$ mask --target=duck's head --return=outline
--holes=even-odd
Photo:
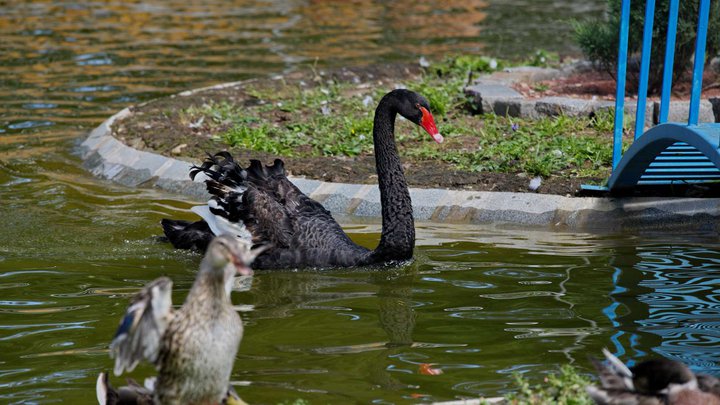
[[[641,362],[631,368],[633,376],[633,383],[636,390],[641,393],[651,395],[664,394],[668,394],[674,391],[686,389],[697,389],[698,385],[694,374],[685,364],[681,362],[663,358],[658,358]]]
[[[205,258],[201,270],[207,268],[207,270],[219,275],[222,274],[224,280],[229,279],[236,275],[241,275],[248,276],[254,274],[250,266],[254,260],[266,247],[251,249],[250,242],[238,239],[228,234],[224,234],[214,238],[208,246]]]

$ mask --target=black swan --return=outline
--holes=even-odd
[[[162,225],[166,236],[176,248],[204,250],[215,233],[232,232],[242,238],[251,238],[254,245],[269,245],[268,249],[255,260],[255,268],[322,267],[349,267],[406,260],[412,257],[415,239],[414,223],[410,196],[395,142],[394,125],[397,114],[422,127],[439,143],[444,140],[437,130],[427,99],[416,93],[402,88],[387,93],[380,101],[374,115],[373,138],[382,209],[382,235],[377,249],[369,250],[353,243],[323,206],[305,195],[287,179],[282,161],[277,159],[272,166],[265,166],[253,159],[247,169],[240,167],[226,151],[209,157],[202,165],[193,167],[190,173],[192,180],[199,173],[205,173],[207,189],[213,197],[206,206],[192,208],[205,220],[192,223],[185,221],[162,219]]]

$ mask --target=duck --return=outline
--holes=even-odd
[[[191,169],[190,178],[194,180],[198,174],[204,174],[207,191],[212,196],[207,205],[192,208],[202,219],[195,222],[167,219],[161,221],[165,236],[175,248],[204,250],[212,236],[225,231],[230,224],[242,225],[243,229],[236,236],[250,241],[256,246],[268,246],[267,250],[256,259],[255,268],[350,267],[403,262],[412,258],[415,241],[415,232],[411,199],[395,140],[395,121],[398,114],[413,123],[421,127],[438,143],[443,143],[443,136],[439,133],[427,99],[418,93],[404,89],[396,89],[382,96],[375,111],[373,125],[373,142],[382,211],[382,229],[379,244],[373,250],[357,245],[347,236],[328,210],[319,203],[301,192],[287,177],[283,161],[277,158],[272,165],[263,165],[259,160],[251,160],[249,167],[243,167],[235,161],[230,153],[223,151],[209,156],[202,164]]]
[[[178,309],[172,309],[172,281],[166,277],[160,277],[149,283],[133,297],[110,345],[110,354],[114,361],[113,371],[116,376],[133,371],[140,361],[145,360],[153,364],[158,372],[156,378],[146,380],[143,387],[130,379],[129,386],[116,389],[110,385],[107,373],[100,373],[96,383],[97,401],[102,405],[127,404],[208,404],[233,403],[236,396],[229,382],[236,354],[243,335],[243,322],[233,307],[230,297],[235,275],[248,276],[253,274],[250,265],[263,248],[251,249],[249,243],[222,233],[210,242],[194,282],[182,306]]]
[[[602,350],[608,364],[603,363],[596,359],[591,359],[599,375],[600,386],[591,385],[586,388],[589,396],[599,405],[720,405],[720,379],[706,374],[694,374],[684,363],[664,358],[649,359],[630,368],[606,349]]]

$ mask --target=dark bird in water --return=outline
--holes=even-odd
[[[205,175],[207,189],[212,196],[207,206],[194,207],[193,211],[204,219],[193,223],[185,221],[162,219],[162,225],[166,236],[176,248],[204,250],[213,235],[226,231],[229,225],[243,225],[243,230],[234,232],[238,237],[250,240],[256,246],[269,246],[257,259],[254,266],[258,268],[315,267],[348,267],[407,260],[412,258],[415,239],[414,223],[410,196],[395,142],[394,127],[397,114],[422,127],[439,143],[444,139],[436,127],[428,102],[423,96],[409,90],[399,89],[387,93],[380,101],[374,116],[373,139],[382,210],[382,232],[379,244],[373,251],[353,243],[326,209],[320,204],[304,194],[288,180],[281,160],[276,160],[272,166],[263,166],[258,160],[252,160],[249,168],[242,168],[226,151],[207,158],[201,166],[195,166],[190,173],[192,180],[200,173]]]
[[[132,300],[110,345],[110,355],[115,358],[114,375],[132,371],[142,359],[155,365],[158,372],[156,379],[148,379],[143,387],[131,380],[129,386],[115,389],[109,384],[107,374],[101,372],[96,385],[98,401],[102,404],[207,404],[232,403],[236,396],[229,383],[230,375],[243,332],[242,320],[231,304],[230,294],[235,274],[252,275],[249,266],[261,250],[251,250],[249,244],[229,235],[221,235],[211,241],[194,283],[182,307],[174,311],[171,300],[172,281],[165,277],[158,278],[145,286]]]
[[[720,380],[710,375],[700,374],[696,375],[684,364],[680,362],[663,358],[647,360],[632,367],[628,367],[608,351],[603,349],[607,365],[595,359],[591,359],[599,374],[600,386],[587,386],[587,392],[596,403],[602,405],[720,405]]]

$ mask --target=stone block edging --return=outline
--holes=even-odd
[[[415,218],[420,221],[432,221],[454,223],[489,224],[503,226],[518,226],[559,230],[611,232],[629,230],[656,229],[679,229],[717,231],[720,217],[720,198],[666,198],[652,197],[618,198],[576,197],[530,193],[495,192],[410,188]],[[170,192],[182,194],[201,202],[209,198],[200,175],[192,182],[188,176],[191,163],[149,152],[133,149],[112,136],[111,129],[112,122],[133,113],[127,108],[112,116],[92,131],[79,147],[84,167],[95,175],[131,187],[156,187]],[[376,185],[333,183],[303,178],[291,177],[292,181],[304,192],[321,203],[334,214],[379,218],[381,214],[379,193]],[[177,96],[189,96],[197,91],[189,91]],[[219,86],[239,85],[234,83]]]
[[[484,75],[463,89],[478,113],[494,113],[498,115],[525,118],[536,118],[544,116],[556,116],[562,114],[575,117],[589,117],[601,110],[614,108],[614,102],[606,100],[552,96],[537,98],[526,98],[511,86],[516,82],[533,82],[561,77],[579,69],[587,69],[585,65],[581,63],[556,69],[525,66],[506,69],[500,72]],[[699,122],[720,122],[720,98],[712,98],[700,101]],[[688,120],[689,101],[671,100],[668,121],[673,122],[682,122]],[[647,101],[645,117],[645,128],[658,124],[659,116],[659,101]],[[629,122],[634,122],[637,106],[637,101],[626,98],[624,112]]]

